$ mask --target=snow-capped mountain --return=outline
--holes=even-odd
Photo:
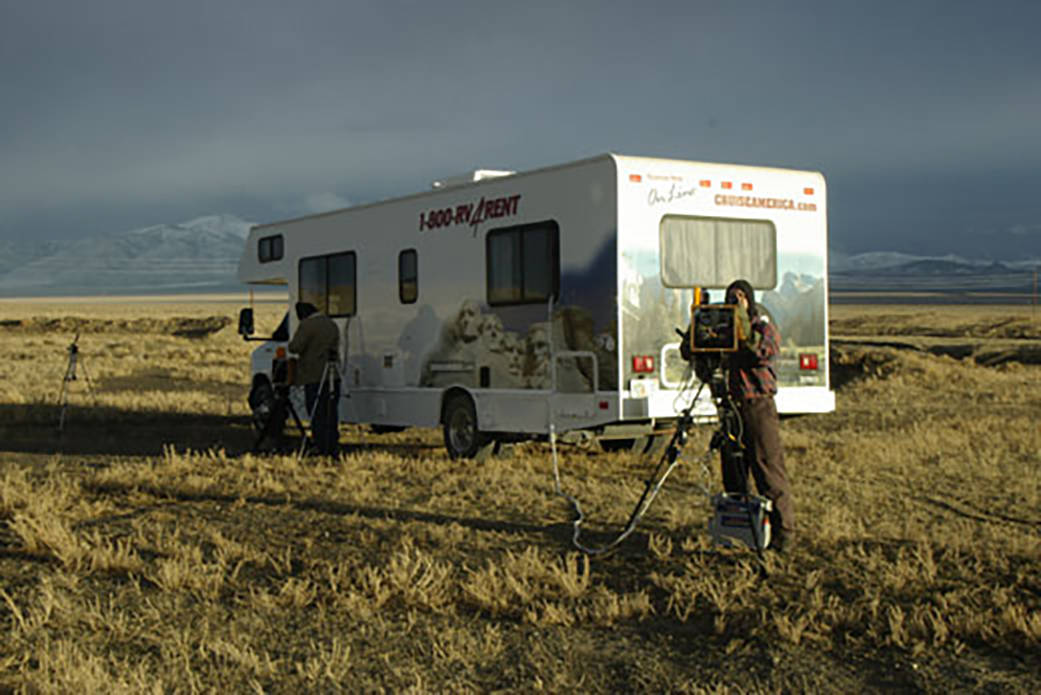
[[[23,244],[21,259],[12,251],[10,267],[0,267],[0,292],[10,295],[29,293],[53,294],[63,292],[71,293],[144,291],[172,291],[233,286],[237,284],[235,273],[245,238],[252,224],[237,217],[225,214],[197,218],[180,224],[161,225],[74,240],[49,242],[27,251]],[[0,247],[0,253],[8,259],[6,249]]]

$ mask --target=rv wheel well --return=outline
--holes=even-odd
[[[440,422],[444,424],[446,405],[455,398],[460,397],[466,398],[473,402],[473,399],[470,393],[465,389],[461,387],[452,387],[443,392],[441,400],[440,413]]]

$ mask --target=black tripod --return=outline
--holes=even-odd
[[[79,333],[77,333],[73,341],[67,348],[68,359],[59,396],[60,414],[58,426],[59,434],[62,433],[66,416],[71,381],[77,381],[77,367],[80,360],[78,344]],[[97,403],[93,385],[85,364],[80,367],[89,393],[95,405]]]

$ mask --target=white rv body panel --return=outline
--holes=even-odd
[[[674,330],[688,323],[691,290],[662,287],[658,265],[659,228],[665,215],[768,219],[776,228],[779,285],[791,273],[814,286],[814,346],[790,342],[786,361],[804,349],[818,355],[821,369],[801,386],[790,378],[783,382],[777,400],[780,412],[822,412],[835,408],[827,380],[826,302],[815,304],[826,295],[826,225],[824,179],[817,173],[605,155],[592,159],[430,191],[392,200],[252,228],[238,270],[243,282],[288,284],[290,307],[302,298],[301,267],[334,254],[354,253],[354,314],[348,317],[329,310],[341,329],[343,392],[340,409],[343,421],[391,426],[436,426],[446,392],[462,389],[473,399],[480,429],[488,432],[546,434],[552,422],[558,432],[674,417],[688,404],[696,385],[674,368],[679,345]],[[495,302],[492,298],[491,235],[524,248],[540,249],[543,230],[552,228],[559,249],[557,291],[552,302]],[[719,188],[724,181],[751,186],[757,196],[814,205],[815,210],[745,207],[757,203],[718,197],[733,192]],[[415,302],[405,302],[399,257],[402,252],[414,253],[417,269]],[[655,355],[654,373],[633,374],[633,354]],[[791,310],[788,300],[772,288],[764,293],[763,305]],[[708,418],[715,413],[706,395],[695,412]],[[254,359],[254,370],[270,361]],[[290,315],[290,335],[298,321]]]
[[[620,380],[623,413],[654,418],[674,417],[678,407],[685,407],[693,394],[682,394],[682,385],[689,372],[669,366],[679,366],[680,361],[674,328],[687,326],[694,291],[663,286],[661,249],[664,220],[673,219],[715,220],[734,223],[761,222],[775,231],[774,285],[756,287],[757,302],[780,328],[782,349],[779,364],[777,406],[780,413],[830,412],[836,405],[828,380],[826,191],[824,178],[817,172],[618,156],[618,161],[620,342],[622,355]],[[631,381],[647,376],[633,374],[625,356],[648,354],[657,357],[659,391],[645,398],[646,388],[631,389]],[[736,277],[714,284],[702,281],[696,284],[709,290],[713,301],[722,301],[726,285]],[[801,358],[811,355],[816,359],[816,370],[801,369]],[[702,394],[706,401],[694,412],[711,412],[707,393]]]

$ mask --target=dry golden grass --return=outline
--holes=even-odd
[[[173,336],[182,319],[234,316],[237,304],[0,304],[0,436],[0,689],[34,692],[546,691],[739,692],[902,690],[1033,692],[1041,683],[1041,368],[1029,358],[1041,322],[1029,313],[1000,309],[833,307],[833,332],[847,336],[832,352],[839,409],[834,414],[787,419],[782,428],[802,526],[796,547],[783,558],[768,556],[765,577],[751,553],[715,549],[707,539],[708,506],[698,487],[708,431],[699,432],[637,533],[611,558],[589,559],[571,550],[568,504],[554,495],[548,446],[531,442],[483,463],[448,461],[435,431],[420,430],[378,437],[353,426],[342,429],[351,450],[338,461],[253,455],[245,399],[249,348],[227,327],[199,339]],[[572,447],[560,455],[564,485],[583,501],[593,543],[617,533],[640,492],[649,463]],[[74,384],[65,435],[56,438],[57,396],[75,323],[80,325],[83,360],[96,385],[97,408],[80,382]],[[902,334],[901,342],[956,332],[967,358],[869,344],[872,338]],[[272,328],[282,312],[276,305],[261,305],[258,326]],[[979,359],[996,339],[1007,359],[991,364]],[[998,324],[1022,333],[994,335]]]

